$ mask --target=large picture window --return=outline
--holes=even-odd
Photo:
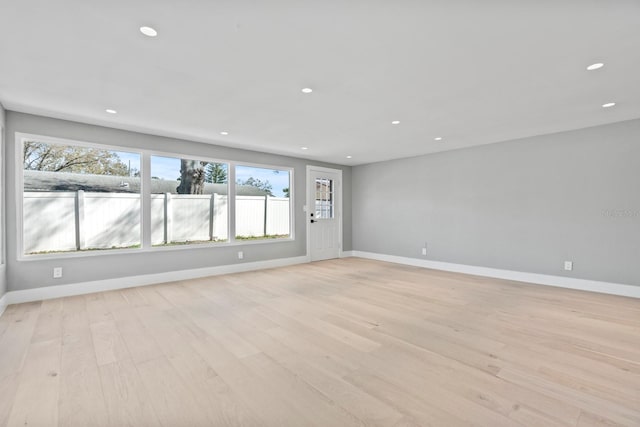
[[[151,156],[151,241],[154,246],[217,242],[226,242],[228,238],[228,164],[208,161],[169,157]]]
[[[22,148],[23,172],[23,250],[25,254],[35,254],[132,248],[139,248],[141,241],[140,215],[141,209],[140,186],[140,154],[85,146],[40,141],[36,139],[24,139]]]
[[[290,202],[291,174],[289,170],[275,169],[238,165],[236,169],[236,240],[249,240],[283,238],[291,237]]]
[[[239,165],[233,162],[167,153],[154,153],[25,134],[17,134],[18,156],[22,165],[17,181],[23,185],[19,192],[18,211],[22,226],[21,238],[18,243],[18,256],[68,256],[73,253],[96,254],[111,250],[165,250],[176,247],[259,243],[263,241],[292,239],[292,188],[293,168],[275,168],[257,165]]]

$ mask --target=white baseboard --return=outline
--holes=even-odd
[[[0,267],[0,316],[2,315],[8,305],[5,289],[6,289],[6,264],[1,264]]]
[[[355,251],[342,251],[340,257],[341,258],[353,257],[354,256],[353,253]]]
[[[86,282],[13,291],[7,292],[0,300],[0,307],[20,303],[77,295],[141,286],[219,275],[295,265],[308,262],[308,256],[294,257],[244,263],[162,273],[126,277]],[[4,309],[0,308],[0,312]]]
[[[310,260],[307,256],[295,257],[195,269],[86,282],[6,292],[0,299],[0,316],[8,305],[34,301],[120,289],[226,274],[280,267],[305,263]],[[359,251],[343,251],[342,257],[359,257],[420,267],[509,280],[602,293],[640,298],[640,286],[636,286],[588,280],[498,269],[418,259]]]
[[[0,264],[0,317],[3,314],[9,304],[7,301],[7,293],[4,291],[7,287],[7,264]]]
[[[5,294],[0,297],[0,316],[2,315],[9,304],[8,305],[7,298],[7,294]]]
[[[359,251],[350,251],[352,256],[433,269],[509,280],[565,288],[601,293],[640,298],[640,286],[613,283],[565,277],[491,268],[411,258]]]

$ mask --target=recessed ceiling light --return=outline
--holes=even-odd
[[[401,121],[395,120],[391,122],[394,126],[395,125],[400,124],[400,122]]]
[[[614,102],[608,102],[610,103],[606,103],[601,106],[604,108],[609,108],[614,106],[617,104]]]
[[[140,26],[140,32],[145,35],[149,37],[156,37],[158,33],[157,32],[154,28],[146,26],[142,26],[141,28]]]
[[[444,138],[440,137],[435,137],[434,140],[436,141],[440,141]]]
[[[308,147],[301,147],[302,150],[308,150]]]
[[[230,134],[226,131],[221,131],[220,134],[223,135],[227,135]]]
[[[599,69],[603,67],[604,65],[604,63],[596,63],[589,65],[586,69],[589,71],[591,71]]]
[[[106,109],[105,112],[111,114],[117,114],[117,111],[113,109]]]
[[[351,159],[353,157],[350,155],[345,157],[348,159]]]
[[[313,89],[307,87],[300,90],[302,91],[302,92],[306,94],[314,92],[313,91]]]

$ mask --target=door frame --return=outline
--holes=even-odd
[[[338,228],[339,232],[338,241],[338,258],[343,258],[343,190],[343,174],[341,169],[336,169],[310,165],[306,165],[306,185],[305,183],[306,199],[304,213],[306,228],[306,255],[309,263],[311,260],[311,226],[309,214],[314,206],[315,204],[315,197],[309,188],[311,181],[311,171],[327,172],[337,174],[339,178],[339,184],[336,192],[336,196],[339,206],[336,213],[338,216]]]

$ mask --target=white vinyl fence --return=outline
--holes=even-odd
[[[140,195],[125,193],[99,193],[78,191],[74,192],[25,192],[23,204],[24,232],[24,253],[56,251],[69,251],[85,249],[102,249],[140,245]],[[153,245],[176,242],[197,241],[223,241],[228,239],[228,199],[226,195],[180,195],[168,194],[151,194],[151,239]],[[259,196],[236,196],[236,236],[259,237],[269,235],[288,235],[290,231],[290,199]]]
[[[156,245],[169,242],[202,241],[219,241],[228,239],[228,229],[227,196],[215,194],[209,195],[179,195],[168,193],[164,194],[151,194],[151,216],[152,244]]]

